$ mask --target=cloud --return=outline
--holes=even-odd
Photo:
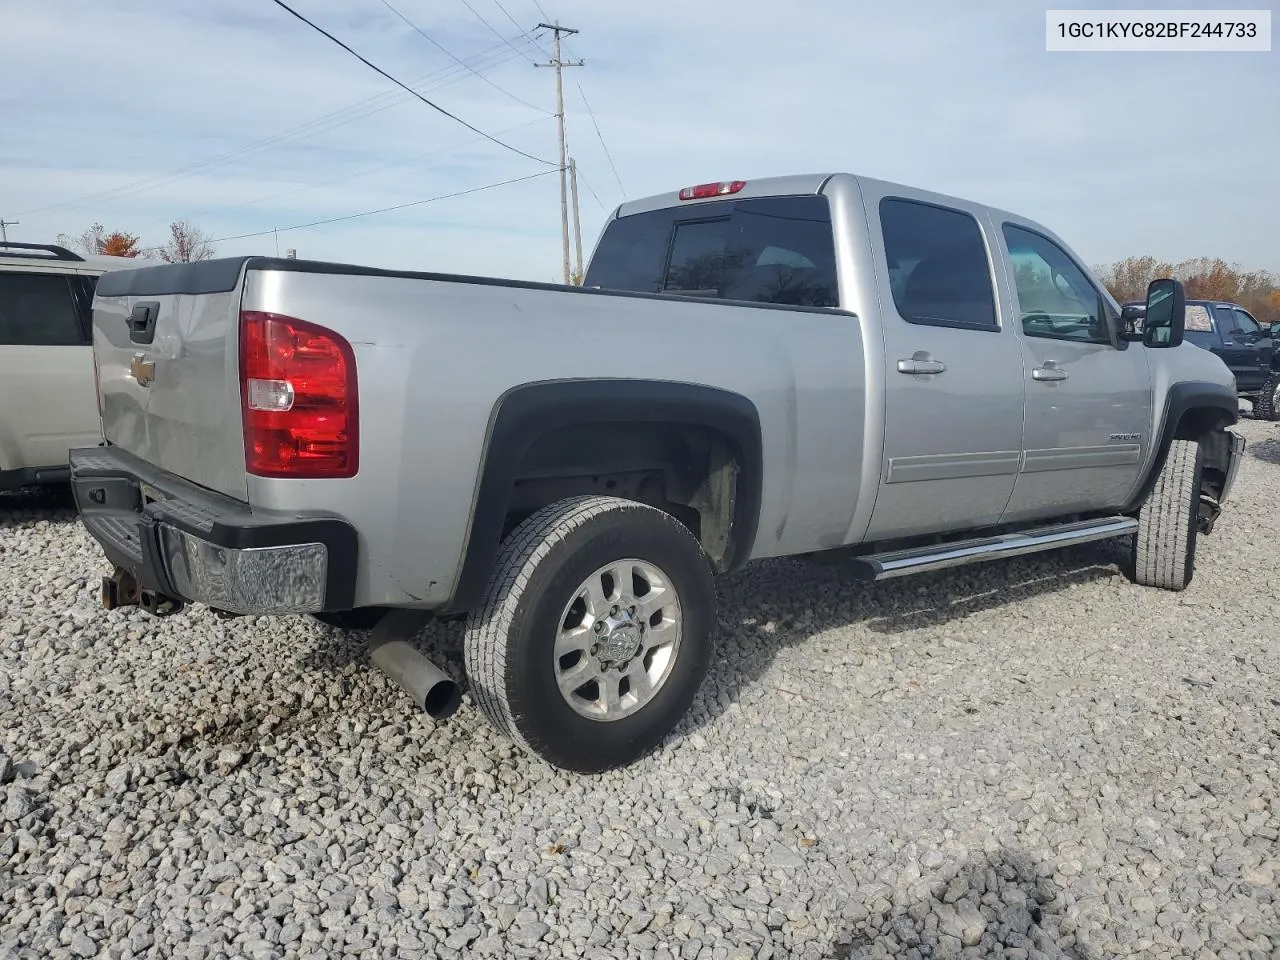
[[[1277,95],[1280,77],[1274,54],[1046,54],[1043,10],[1006,0],[981,6],[928,2],[874,5],[815,0],[788,12],[757,0],[685,2],[604,0],[572,5],[540,2],[581,32],[567,46],[588,65],[564,73],[569,142],[582,176],[583,246],[589,252],[607,213],[622,196],[577,87],[586,92],[630,198],[711,179],[844,169],[988,202],[1042,220],[1094,263],[1145,252],[1171,260],[1203,254],[1280,271]],[[171,218],[190,215],[219,237],[284,227],[458,192],[546,169],[478,137],[408,96],[271,3],[255,0],[180,5],[157,0],[66,1],[9,5],[0,44],[6,71],[6,115],[12,135],[0,143],[0,214],[23,221],[12,236],[45,241],[97,220],[159,242]],[[470,0],[487,25],[461,4],[390,0],[404,14],[531,109],[464,70],[375,0],[291,0],[291,5],[454,113],[530,154],[555,159],[553,74],[530,63],[548,55],[524,37],[492,0]],[[280,235],[303,256],[391,266],[552,279],[560,264],[558,177],[553,176],[368,218]],[[544,18],[532,0],[504,0],[503,6],[527,29]],[[220,243],[219,253],[274,252],[275,237]]]

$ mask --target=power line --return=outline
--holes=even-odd
[[[39,208],[23,211],[23,215],[77,207],[120,199],[126,196],[169,185],[237,160],[259,153],[281,144],[321,133],[389,109],[405,99],[401,91],[386,91],[353,103],[267,137],[256,140],[216,155],[189,163],[163,174],[155,174],[111,188]],[[434,79],[439,80],[425,89],[438,89],[457,81],[465,75],[452,66],[417,78],[413,83],[422,84]],[[498,59],[490,59],[504,45],[496,45],[475,56],[474,62],[487,61],[482,68],[492,69],[516,58],[505,51]]]
[[[607,210],[609,209],[603,202],[579,169],[577,173],[577,177],[582,183],[601,208]]]
[[[205,209],[189,215],[194,220],[207,215],[257,204],[357,178],[390,168],[403,165],[484,142],[483,138],[476,138],[468,141],[405,158],[391,161],[315,183],[307,184],[262,197],[236,203]],[[499,134],[514,132],[553,119],[553,114],[512,127],[498,131]]]
[[[555,170],[546,170],[533,174],[452,193],[363,212],[324,219],[282,228],[273,228],[255,232],[214,239],[210,243],[219,243],[268,235],[280,232],[287,232],[356,219],[418,206],[448,199],[460,197],[504,186],[531,180],[552,174]]]
[[[594,113],[587,100],[581,84],[575,81],[575,85],[586,108],[601,144],[610,167],[624,199],[626,198],[626,192],[607,144],[604,138]]]
[[[472,5],[468,0],[462,0],[462,2],[473,15],[495,35],[512,47],[512,49],[516,49],[513,43],[500,32],[482,15]],[[522,53],[528,59],[533,62],[532,58],[526,54]]]
[[[594,128],[621,194],[624,199],[627,195],[611,153],[606,142],[593,110],[580,83],[575,80],[575,84]],[[573,51],[569,51],[571,56]]]
[[[271,0],[277,5],[305,24],[323,35],[379,74],[396,84],[439,113],[459,123],[488,140],[514,153],[543,164],[554,167],[553,163],[523,151],[490,135],[430,100],[377,66],[337,38],[287,5],[283,0]]]
[[[524,35],[528,35],[545,55],[550,58],[551,54],[537,42],[536,38],[524,28],[520,24],[510,13],[500,0],[494,0],[494,2],[511,23]],[[542,19],[547,20],[551,19],[544,14]],[[538,10],[542,11],[540,5]]]
[[[446,55],[468,69],[474,75],[501,93],[520,104],[551,116],[554,115],[530,103],[511,93],[468,65],[423,30],[387,0],[380,0],[380,2],[412,29]]]

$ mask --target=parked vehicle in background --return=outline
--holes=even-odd
[[[1263,326],[1243,307],[1233,302],[1202,300],[1186,300],[1186,340],[1219,356],[1235,376],[1238,395],[1251,401],[1254,418],[1276,420],[1280,415],[1280,361],[1272,326]],[[1130,302],[1123,309],[1126,315],[1141,319],[1145,306],[1139,302]]]
[[[91,304],[98,276],[115,268],[140,266],[133,258],[79,255],[57,245],[0,242],[0,491],[32,485],[65,483],[69,478],[68,451],[72,447],[96,443],[101,437],[92,348]]]
[[[1129,574],[1139,584],[1180,591],[1192,580],[1197,535],[1211,532],[1243,456],[1231,375],[1217,358],[1183,345],[1183,288],[1170,279],[1151,284],[1142,336],[1122,333],[1119,306],[1062,240],[1030,219],[960,199],[850,174],[711,183],[624,204],[608,219],[581,288],[251,256],[128,271],[103,279],[94,302],[94,343],[101,374],[105,445],[73,451],[73,490],[83,521],[115,569],[103,582],[103,603],[168,614],[193,601],[233,614],[315,613],[332,619],[391,607],[374,629],[372,657],[433,715],[446,715],[458,702],[452,681],[408,643],[429,615],[465,615],[465,668],[475,704],[517,744],[562,767],[596,771],[631,761],[658,743],[685,714],[710,664],[717,609],[714,577],[759,558],[841,551],[867,581],[1117,537],[1131,538]]]

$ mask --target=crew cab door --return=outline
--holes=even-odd
[[[1024,390],[1021,350],[1016,332],[1000,322],[989,238],[981,210],[874,193],[869,188],[864,193],[876,270],[884,270],[880,297],[885,355],[885,433],[878,495],[865,539],[874,540],[979,527],[997,523],[1013,490],[1021,455]]]
[[[1256,391],[1269,373],[1271,349],[1270,340],[1261,340],[1261,329],[1253,317],[1241,309],[1223,304],[1216,304],[1211,307],[1221,344],[1220,355],[1236,378],[1238,390],[1242,392]],[[1192,309],[1188,305],[1188,316]]]
[[[1117,318],[1102,292],[1061,244],[1028,226],[1006,222],[1000,227],[1011,269],[1026,367],[1026,409],[1023,462],[1004,521],[1011,522],[1117,508],[1128,499],[1151,441],[1152,422],[1150,376],[1146,352],[1140,344],[1119,341]]]

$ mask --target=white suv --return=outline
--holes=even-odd
[[[82,256],[57,245],[0,242],[0,491],[31,485],[64,483],[69,479],[68,448],[98,444],[101,434],[92,351],[91,305],[98,276],[109,271],[146,265],[146,261],[115,256]]]

